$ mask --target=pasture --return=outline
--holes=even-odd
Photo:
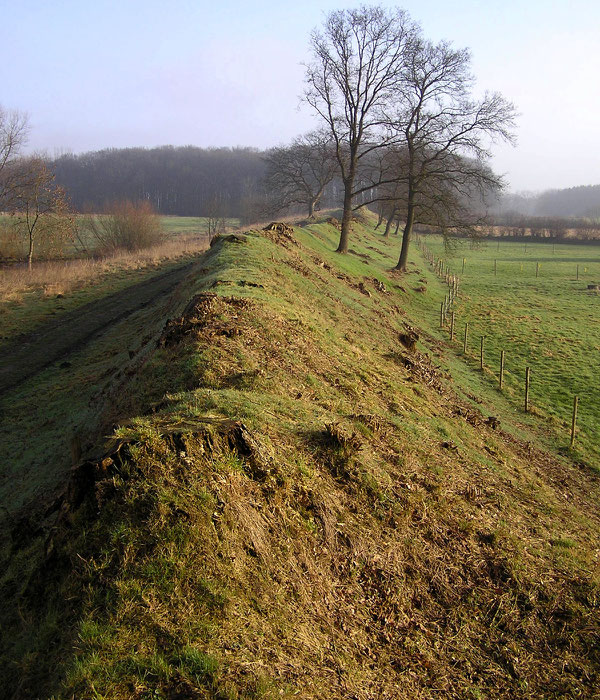
[[[462,354],[465,322],[470,324],[466,362],[478,368],[480,360],[480,339],[484,336],[484,371],[490,382],[497,384],[500,370],[500,354],[503,349],[506,355],[503,392],[514,404],[516,410],[524,411],[524,386],[526,366],[531,368],[530,404],[532,412],[540,415],[561,444],[569,445],[569,433],[574,395],[579,397],[578,433],[575,448],[581,458],[598,468],[600,460],[600,292],[587,289],[589,285],[600,285],[600,246],[593,245],[483,241],[473,246],[469,241],[455,240],[447,247],[441,237],[426,236],[421,239],[436,257],[443,260],[460,279],[460,290],[455,305],[455,345]],[[439,316],[439,305],[431,311]]]

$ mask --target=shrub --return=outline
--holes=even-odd
[[[161,229],[160,218],[154,210],[151,204],[147,201],[133,202],[127,200],[111,204],[102,215],[89,215],[83,219],[81,226],[83,230],[92,240],[95,252],[103,254],[113,253],[118,250],[136,251],[154,246],[162,242],[164,236]]]

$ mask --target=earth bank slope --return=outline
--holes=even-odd
[[[62,503],[58,524],[45,543],[44,561],[26,583],[4,579],[3,588],[20,606],[3,612],[3,655],[11,676],[9,697],[196,698],[484,698],[595,697],[599,679],[598,554],[600,550],[597,476],[536,446],[490,419],[488,410],[467,399],[444,370],[450,351],[416,313],[435,280],[415,256],[411,274],[396,278],[389,272],[394,248],[357,222],[350,255],[334,255],[335,228],[322,222],[297,229],[295,235],[259,232],[221,237],[208,254],[203,275],[183,316],[168,322],[158,347],[131,383],[141,391],[168,368],[180,390],[167,395],[146,414],[122,422],[101,458],[78,466]]]

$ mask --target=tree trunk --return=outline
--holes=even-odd
[[[32,262],[33,256],[34,242],[33,237],[31,234],[29,237],[29,248],[27,257],[28,269],[30,272],[32,269]]]
[[[387,219],[385,231],[384,230],[383,237],[385,238],[389,238],[389,233],[391,229],[392,224],[396,214],[396,209],[392,209],[389,218]]]
[[[375,227],[375,230],[377,230],[383,221],[384,218],[383,209],[380,209],[379,213],[378,211],[378,219],[377,223]]]
[[[310,199],[308,203],[308,217],[309,219],[313,218],[314,214],[315,200],[311,199]]]
[[[396,222],[396,226],[394,234],[395,236],[399,234],[398,233],[400,225],[400,218],[399,215]]]
[[[407,217],[402,239],[402,246],[399,261],[395,269],[405,272],[406,269],[410,240],[414,221],[414,204],[409,203],[407,210]]]
[[[349,177],[344,183],[344,197],[343,212],[339,245],[336,252],[343,253],[347,253],[352,217],[352,199],[353,177]]]

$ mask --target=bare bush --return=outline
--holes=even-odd
[[[226,228],[226,218],[225,214],[227,207],[226,198],[221,195],[214,194],[212,198],[209,199],[207,207],[207,224],[208,234],[211,239],[218,234],[224,232]]]
[[[107,208],[103,214],[97,215],[88,215],[83,218],[80,225],[82,229],[93,241],[95,252],[103,255],[113,253],[118,250],[137,251],[155,246],[163,242],[164,236],[161,226],[160,218],[148,201],[132,202],[127,200],[114,203]]]

